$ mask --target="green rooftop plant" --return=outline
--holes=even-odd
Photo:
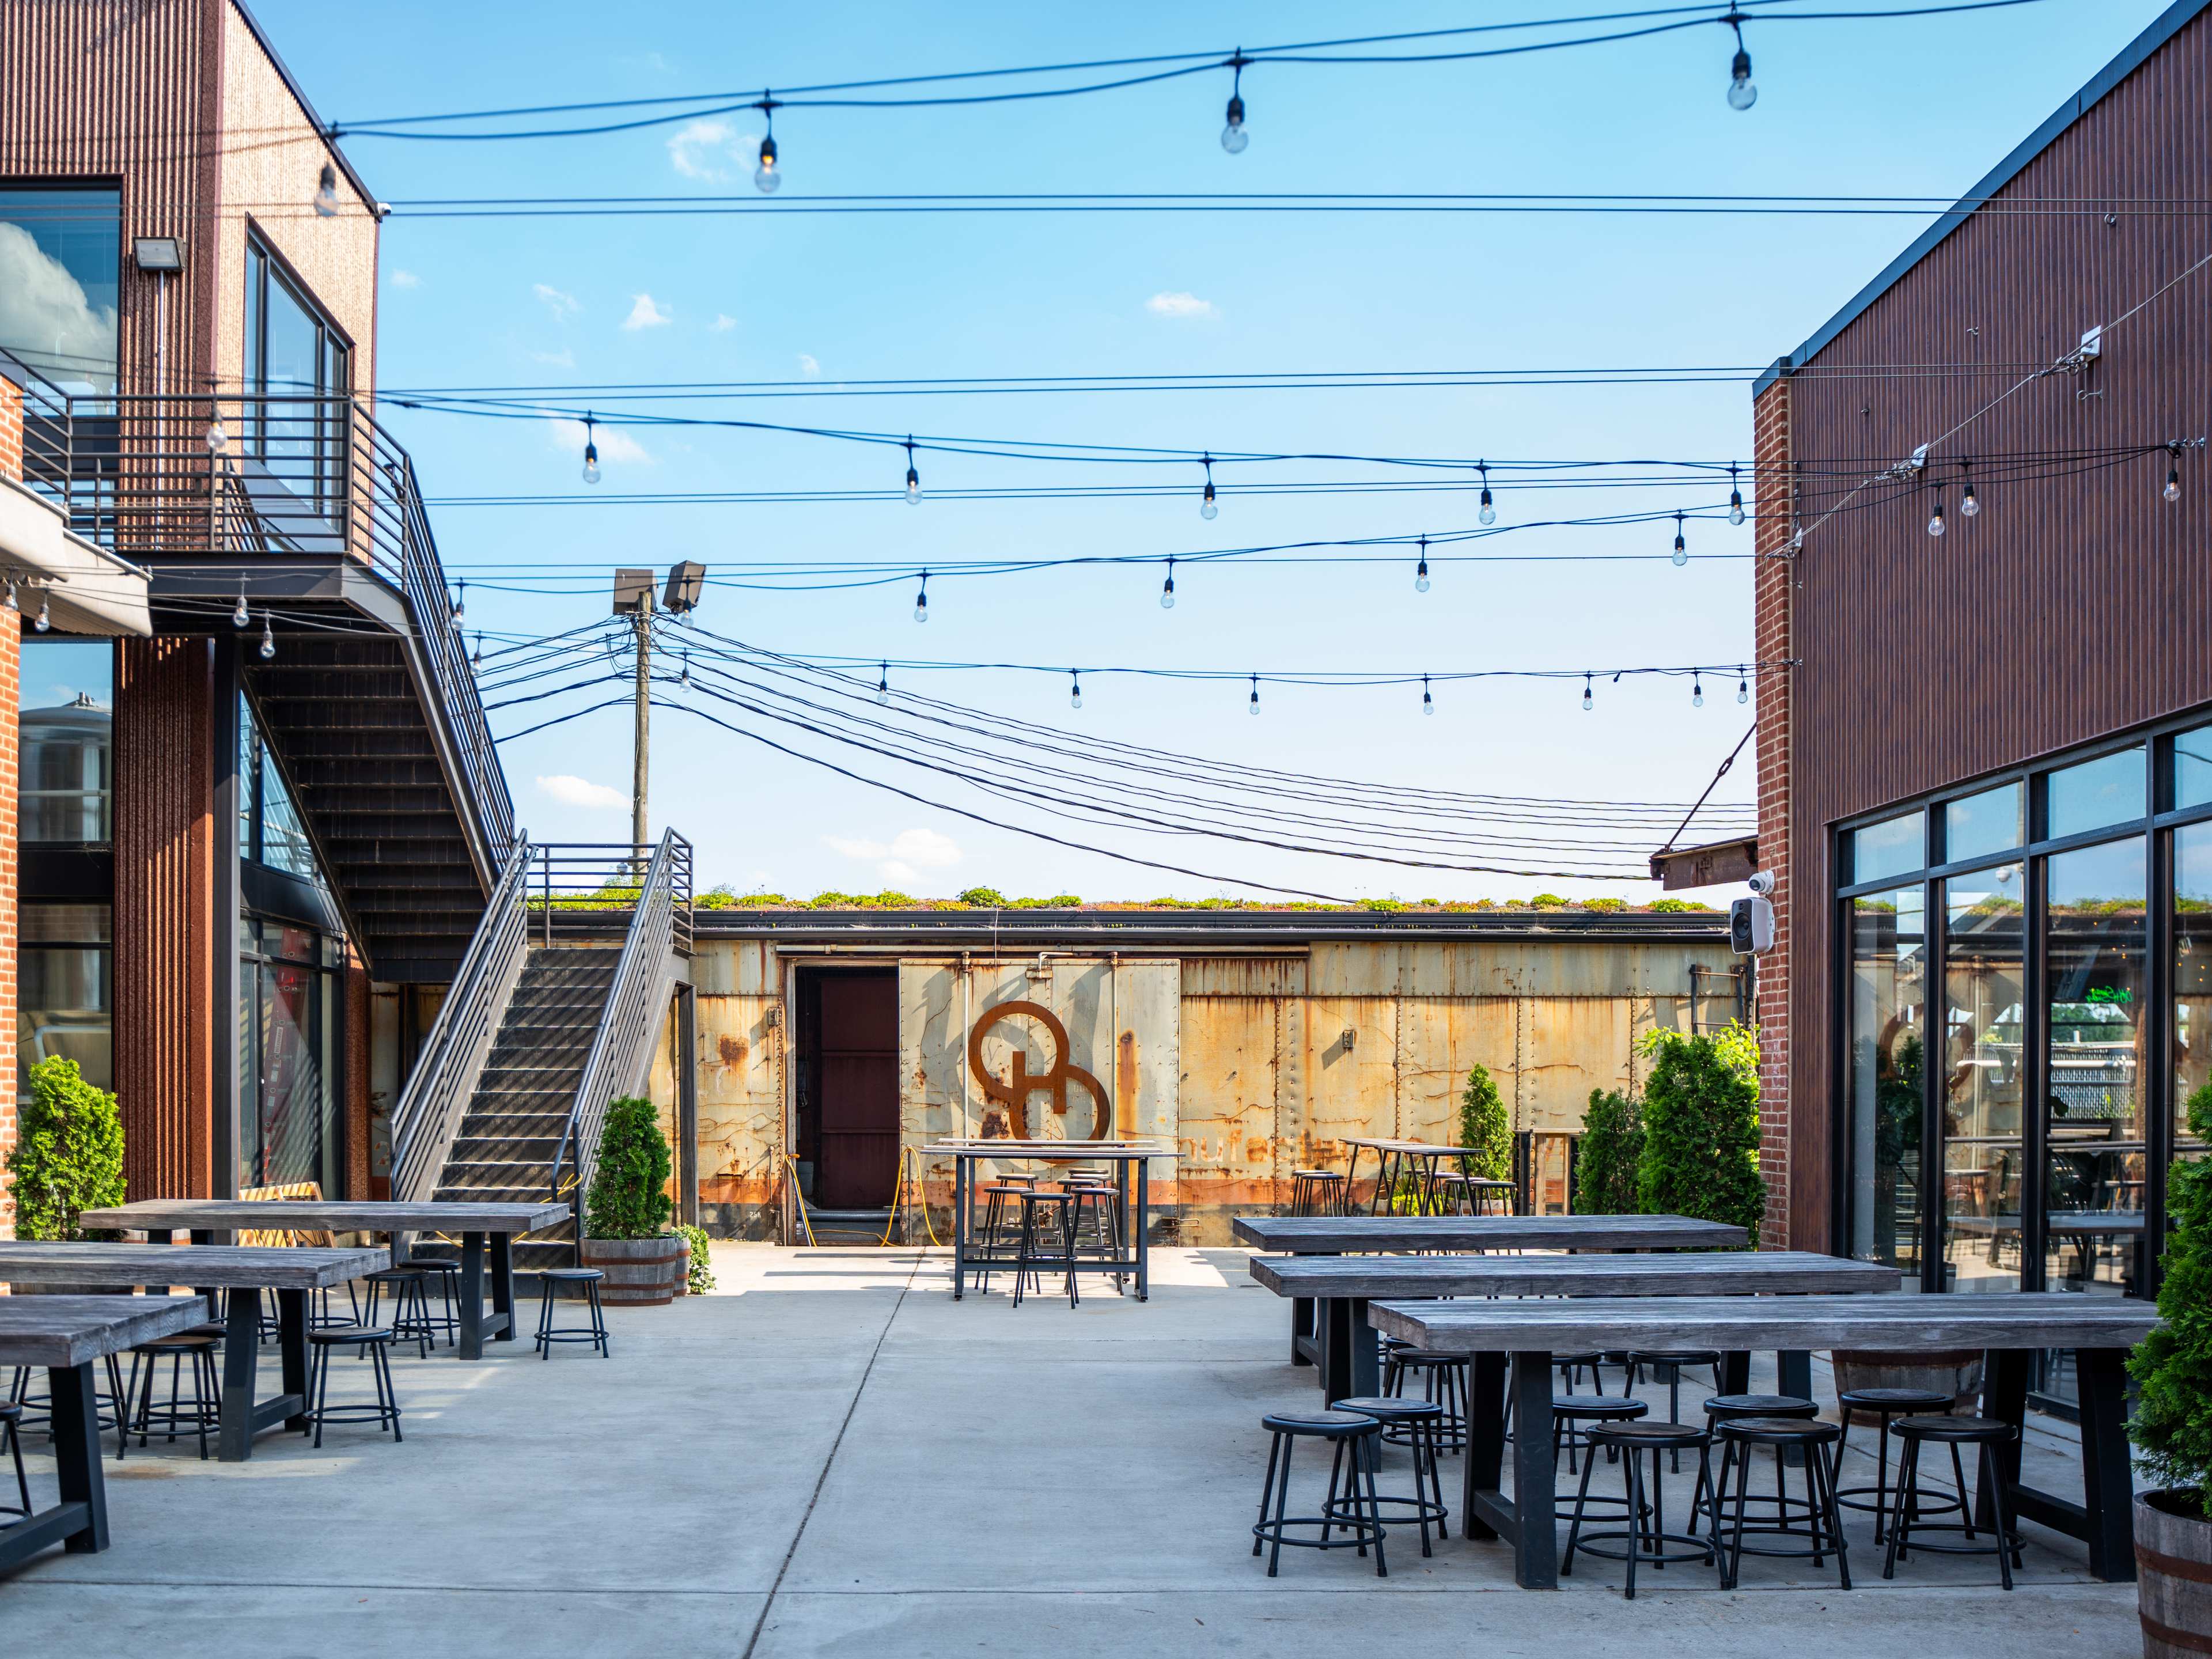
[[[15,1237],[26,1241],[72,1241],[88,1237],[78,1224],[82,1212],[125,1202],[124,1136],[114,1095],[84,1080],[76,1060],[51,1055],[29,1068],[30,1098],[21,1105],[18,1144],[7,1161],[16,1210]]]
[[[957,896],[962,903],[975,908],[1006,908],[1006,900],[998,889],[986,886],[977,886],[962,891]]]
[[[1759,1138],[1757,1040],[1751,1030],[1734,1022],[1719,1032],[1698,1036],[1658,1029],[1646,1035],[1644,1047],[1655,1063],[1644,1083],[1643,1107],[1644,1143],[1638,1167],[1638,1204],[1644,1214],[1679,1214],[1741,1226],[1755,1239],[1767,1198],[1758,1162]]]
[[[1539,893],[1529,902],[1532,908],[1567,908],[1568,901],[1563,896],[1550,893]]]
[[[1618,897],[1600,896],[1587,898],[1582,901],[1582,908],[1588,911],[1609,914],[1621,912],[1627,908],[1626,902]]]
[[[669,1145],[659,1127],[657,1110],[648,1099],[633,1097],[614,1099],[610,1104],[602,1133],[596,1172],[587,1197],[586,1231],[590,1237],[606,1239],[655,1238],[665,1234],[672,1205],[666,1190],[672,1167]]]
[[[2129,1428],[2141,1469],[2168,1485],[2180,1503],[2212,1522],[2212,1160],[2175,1159],[2168,1175],[2167,1216],[2173,1229],[2166,1245],[2158,1304],[2162,1322],[2136,1346],[2127,1364],[2139,1392]],[[2185,1115],[2191,1133],[2201,1139],[2212,1135],[2212,1083],[2191,1096]]]
[[[1638,1212],[1638,1170],[1645,1139],[1639,1103],[1619,1091],[1591,1090],[1586,1110],[1583,1132],[1577,1146],[1573,1210],[1579,1214],[1632,1214]]]
[[[1709,911],[1712,908],[1700,902],[1663,897],[1652,902],[1648,908],[1650,912],[1656,914],[1673,914]]]
[[[1511,1179],[1511,1121],[1497,1085],[1486,1067],[1479,1062],[1472,1066],[1459,1102],[1459,1146],[1474,1151],[1474,1156],[1465,1161],[1471,1174],[1494,1181]]]

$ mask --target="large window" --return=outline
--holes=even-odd
[[[112,1089],[112,997],[111,907],[104,903],[59,903],[26,902],[19,907],[18,1095],[27,1093],[29,1067],[53,1055],[76,1060],[85,1079],[102,1088]]]
[[[1939,884],[1944,921],[1944,1054],[1939,1098],[1942,1178],[1942,1288],[1979,1291],[2018,1289],[2021,1273],[2021,1187],[2025,1158],[2023,965],[2025,959],[2021,867],[2015,863]]]
[[[343,338],[258,238],[248,246],[244,380],[249,401],[245,423],[247,452],[296,495],[333,514],[343,493],[347,423],[342,403],[349,389],[349,349]]]
[[[113,648],[108,641],[31,639],[22,642],[19,683],[19,835],[27,844],[100,845],[111,841]]]
[[[1850,1133],[1854,1183],[1850,1197],[1852,1256],[1898,1266],[1917,1278],[1919,1262],[1925,1027],[1926,942],[1923,890],[1917,886],[1860,896],[1851,901],[1852,956]]]
[[[121,260],[119,191],[112,189],[0,187],[0,349],[70,392],[111,396],[116,388],[118,287]]]
[[[2204,1111],[2212,1115],[2212,823],[2197,823],[2176,830],[2172,837],[2173,892],[2172,915],[2172,951],[2170,1039],[2173,1060],[2174,1152],[2183,1157],[2202,1157],[2206,1147],[2188,1126],[2188,1106],[2203,1096]]]
[[[241,920],[240,1184],[242,1188],[315,1181],[327,1197],[342,1193],[342,1136],[338,1131],[342,1079],[338,1059],[337,952],[333,941],[316,931],[251,916]]]

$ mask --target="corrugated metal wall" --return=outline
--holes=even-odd
[[[2183,459],[2184,501],[2163,501],[2164,454],[2009,483],[1991,477],[2006,453],[2089,451],[2204,434],[2203,372],[2212,345],[2212,269],[2189,276],[2106,333],[2103,357],[2084,378],[2051,377],[2023,388],[1942,446],[1929,477],[1945,482],[1948,534],[1927,536],[1931,497],[1924,490],[1881,486],[1808,538],[1798,567],[1794,861],[1792,1188],[1800,1200],[1794,1243],[1826,1248],[1834,1109],[1827,826],[1854,815],[2212,699],[2212,470],[2200,456]],[[2027,372],[2074,349],[2085,329],[2123,317],[2212,251],[2192,204],[2211,196],[2212,22],[2199,17],[2094,106],[1997,194],[1998,206],[2091,198],[2112,200],[2113,215],[1978,215],[1923,258],[1791,380],[1802,519],[1826,510],[1821,492],[1899,459],[1968,417]],[[1960,518],[1957,459],[1978,457],[1978,519]],[[1910,373],[1929,365],[1967,366],[1972,373]]]

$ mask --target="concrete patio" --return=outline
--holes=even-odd
[[[1694,1565],[1643,1577],[1636,1604],[1621,1599],[1617,1564],[1589,1562],[1555,1595],[1516,1590],[1504,1547],[1454,1538],[1424,1560],[1413,1532],[1393,1530],[1386,1581],[1351,1552],[1287,1552],[1276,1581],[1248,1553],[1271,1407],[1314,1404],[1313,1373],[1288,1365],[1286,1305],[1248,1282],[1241,1251],[1158,1250],[1151,1304],[1088,1292],[1079,1310],[1048,1295],[1013,1311],[1000,1291],[954,1304],[941,1255],[850,1247],[718,1246],[716,1295],[613,1315],[614,1358],[572,1348],[542,1364],[522,1341],[480,1364],[398,1358],[406,1443],[335,1430],[318,1453],[297,1435],[264,1435],[248,1464],[200,1463],[185,1443],[106,1462],[114,1547],[98,1557],[50,1555],[0,1586],[0,1650],[58,1654],[87,1648],[163,1655],[434,1659],[519,1651],[614,1656],[1259,1653],[1334,1659],[1355,1648],[1439,1653],[1473,1641],[1501,1656],[1589,1650],[1705,1656],[1827,1650],[1861,1659],[2042,1651],[2098,1659],[2138,1654],[2134,1588],[2091,1581],[2081,1546],[2033,1526],[2019,1589],[2000,1592],[1992,1561],[1917,1557],[1884,1584],[1868,1516],[1852,1522],[1853,1592],[1803,1563],[1748,1562],[1735,1594]],[[2063,1439],[2032,1433],[2030,1480],[2063,1494],[2080,1486]],[[52,1480],[34,1434],[33,1480]]]

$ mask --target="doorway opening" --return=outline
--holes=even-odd
[[[899,1124],[897,969],[800,969],[796,973],[798,1067],[794,1078],[800,1162],[812,1171],[808,1200],[820,1211],[888,1211],[898,1179]]]

